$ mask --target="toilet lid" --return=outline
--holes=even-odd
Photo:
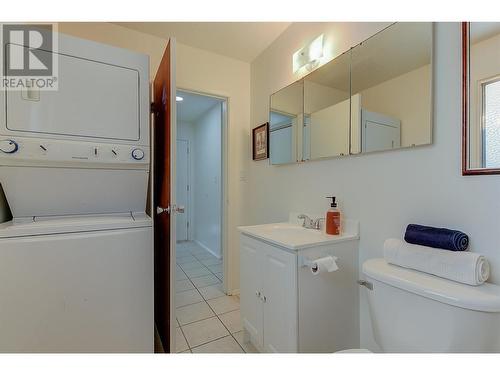
[[[489,283],[485,283],[478,286],[473,286],[456,282],[418,271],[389,264],[382,258],[366,260],[363,264],[362,269],[364,274],[368,277],[388,285],[431,299],[444,303],[466,309],[487,312],[500,312],[500,286]]]

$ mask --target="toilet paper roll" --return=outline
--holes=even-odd
[[[320,258],[312,262],[311,267],[311,271],[313,275],[316,275],[327,272],[333,272],[337,270],[338,270],[338,266],[336,262],[338,258],[334,256],[328,256],[326,257]]]

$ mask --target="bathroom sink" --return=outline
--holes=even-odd
[[[342,235],[327,235],[324,230],[308,229],[303,227],[295,223],[286,222],[282,223],[276,223],[239,227],[240,232],[252,237],[260,239],[279,246],[294,250],[318,246],[355,239],[359,237],[358,225],[356,221],[350,220],[344,220],[344,227],[345,229]]]

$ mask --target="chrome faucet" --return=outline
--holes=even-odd
[[[315,220],[312,219],[308,216],[304,214],[300,214],[297,218],[303,220],[302,227],[306,228],[307,229],[313,229],[320,230],[321,228],[321,221],[325,219],[323,218],[319,218]]]

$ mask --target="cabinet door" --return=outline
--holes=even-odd
[[[296,352],[298,341],[297,333],[298,329],[297,312],[298,307],[297,302],[297,274],[296,255],[273,247],[265,245],[263,270],[264,274],[263,280],[264,284],[263,292],[264,320],[264,347],[267,352]]]
[[[262,250],[259,246],[261,243],[242,235],[240,238],[240,298],[241,318],[244,327],[260,347],[263,347],[263,313],[262,302],[260,298],[262,291],[262,265],[263,257]]]

